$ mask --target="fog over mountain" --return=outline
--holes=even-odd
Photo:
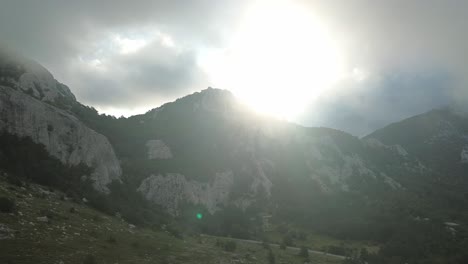
[[[81,104],[67,86],[57,81],[48,70],[32,60],[2,51],[0,55],[0,226],[0,248],[8,250],[3,256],[6,260],[60,258],[73,262],[85,259],[140,260],[173,259],[175,263],[187,263],[183,256],[191,255],[190,263],[199,263],[201,250],[209,263],[239,259],[254,264],[261,253],[248,246],[263,243],[269,258],[309,260],[307,253],[291,254],[287,249],[311,252],[327,263],[391,263],[395,257],[412,262],[435,263],[437,259],[451,260],[455,263],[465,263],[468,240],[467,217],[468,113],[447,107],[430,111],[386,126],[362,138],[331,128],[306,127],[256,113],[227,90],[208,88],[152,109],[144,114],[123,118],[99,114],[94,108]],[[219,254],[219,248],[231,253],[236,250],[236,240],[253,253],[237,256]],[[132,250],[117,254],[115,247],[86,247],[83,241],[96,245],[102,242]],[[38,253],[36,244],[24,248],[16,243],[47,243],[49,248]],[[164,246],[164,250],[153,251],[145,248],[156,243]],[[186,249],[178,251],[170,246],[184,243]],[[282,251],[274,253],[267,243],[278,246]],[[59,248],[58,253],[50,253],[51,248]],[[103,234],[109,235],[106,241],[101,239]],[[73,248],[82,249],[77,255]],[[141,242],[145,245],[138,254]]]
[[[245,14],[256,4],[267,10],[268,6],[266,1],[193,1],[140,1],[136,4],[125,1],[83,1],[72,3],[52,0],[40,1],[24,1],[2,0],[0,12],[0,43],[44,64],[61,81],[73,87],[78,100],[116,116],[143,113],[153,107],[209,86],[228,89],[235,93],[243,87],[232,87],[216,80],[202,64],[206,57],[231,49],[233,38]],[[466,105],[467,91],[467,71],[464,52],[468,40],[463,31],[467,21],[468,4],[458,1],[401,1],[381,2],[356,0],[343,3],[339,1],[295,1],[300,8],[316,16],[325,29],[331,32],[345,54],[344,77],[319,97],[311,100],[300,114],[288,119],[305,125],[316,126],[329,126],[361,136],[392,122],[448,104]],[[299,24],[287,31],[300,30],[303,35],[312,34]],[[268,25],[261,25],[267,30],[276,30]],[[304,89],[317,89],[312,85]],[[248,86],[250,81],[245,81],[243,86]],[[271,59],[275,61],[275,54],[271,54]],[[313,77],[315,72],[305,73]],[[283,65],[286,69],[292,65]]]
[[[98,263],[229,264],[321,263],[326,264],[468,264],[468,45],[468,2],[461,1],[281,0],[110,1],[0,0],[0,263],[94,264]]]

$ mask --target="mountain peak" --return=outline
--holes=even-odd
[[[157,108],[151,110],[146,114],[154,114],[154,116],[159,115],[163,111],[172,111],[188,113],[206,112],[224,114],[232,114],[246,111],[245,108],[229,90],[209,87],[202,90],[180,98],[172,102],[167,103]]]
[[[54,103],[58,100],[65,98],[69,100],[76,101],[76,98],[67,86],[58,82],[48,70],[38,63],[32,60],[23,57],[5,48],[0,47],[0,85],[7,86],[21,91],[44,102]]]
[[[229,101],[237,101],[237,99],[234,95],[233,93],[228,90],[217,88],[209,87],[205,89],[204,89],[199,92],[196,92],[190,95],[183,97],[190,97],[194,96],[199,98],[198,99],[213,101],[224,101],[222,102]]]

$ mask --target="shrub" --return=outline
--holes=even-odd
[[[283,241],[280,245],[280,249],[283,250],[284,250],[288,247],[287,246]]]
[[[271,249],[270,249],[268,253],[268,263],[271,264],[275,264],[275,257]]]
[[[106,241],[111,244],[116,244],[117,242],[116,238],[112,236],[109,236]]]
[[[137,241],[135,241],[131,243],[131,246],[136,249],[137,248],[141,247],[140,246],[139,242]]]
[[[95,264],[97,263],[95,258],[94,256],[89,254],[90,255],[87,255],[83,261],[83,264]]]
[[[95,222],[101,222],[102,220],[102,218],[101,217],[97,215],[93,215],[92,217],[92,221]]]
[[[16,208],[15,202],[11,199],[4,197],[0,197],[0,212],[6,213],[10,213],[15,212]]]
[[[289,230],[288,229],[286,225],[284,224],[282,224],[277,227],[277,231],[282,234],[287,234]]]
[[[347,249],[345,247],[341,246],[329,246],[328,248],[328,252],[332,254],[341,255],[346,255],[347,253]]]
[[[95,230],[91,230],[89,233],[90,236],[94,238],[98,238],[99,237],[99,233]]]
[[[169,225],[166,230],[173,236],[177,238],[182,239],[183,237],[182,233],[177,227],[170,225]]]
[[[222,247],[222,242],[218,239],[216,239],[215,244],[216,247]]]
[[[308,259],[309,257],[309,253],[308,248],[307,248],[304,246],[303,245],[300,249],[299,256],[303,257],[304,259]]]
[[[236,242],[231,240],[232,241],[229,241],[225,242],[224,246],[224,250],[229,252],[233,252],[235,251],[237,246]]]
[[[7,174],[7,175],[6,179],[9,184],[14,185],[19,187],[23,187],[24,185],[22,181],[17,177],[10,174]]]
[[[39,211],[39,215],[41,216],[45,216],[50,219],[53,219],[57,217],[57,214],[52,211],[48,209],[42,209]]]
[[[226,251],[230,252],[234,252],[236,250],[237,246],[236,242],[231,240],[229,241],[224,241],[217,239],[216,238],[215,246],[218,247],[219,247]]]
[[[297,232],[297,238],[300,240],[305,241],[307,239],[307,235],[304,231],[301,231]]]
[[[294,246],[294,243],[292,237],[289,235],[287,235],[283,237],[282,242],[284,244],[287,246]]]

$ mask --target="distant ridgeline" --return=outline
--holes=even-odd
[[[289,231],[324,234],[341,240],[366,240],[380,245],[379,254],[365,254],[365,261],[372,263],[467,263],[468,183],[468,116],[447,108],[436,110],[385,127],[361,139],[340,131],[327,128],[309,128],[257,115],[244,106],[228,91],[210,88],[156,108],[144,114],[126,118],[99,115],[95,109],[80,104],[66,86],[57,82],[48,71],[36,63],[0,53],[0,127],[1,135],[0,164],[2,169],[22,181],[28,180],[62,189],[77,197],[86,197],[92,205],[110,214],[121,213],[127,221],[141,225],[174,224],[184,232],[201,232],[223,236],[261,239],[267,237],[267,232],[278,232],[285,242],[299,238]],[[458,226],[448,229],[445,222],[456,222]],[[264,228],[267,215],[269,228]]]

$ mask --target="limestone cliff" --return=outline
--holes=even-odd
[[[107,191],[106,185],[114,180],[118,180],[121,174],[121,169],[117,158],[111,145],[105,137],[90,129],[72,115],[51,105],[42,102],[21,92],[5,86],[0,86],[0,131],[4,131],[22,137],[30,137],[34,142],[43,144],[49,153],[64,163],[72,165],[85,164],[94,169],[92,177],[94,181],[94,186],[101,191]]]
[[[230,190],[233,184],[233,174],[231,170],[225,172],[217,173],[212,182],[204,183],[188,180],[183,175],[176,173],[169,173],[165,175],[153,175],[143,180],[138,190],[149,200],[166,208],[172,214],[176,215],[179,211],[180,203],[187,202],[194,204],[200,204],[205,206],[210,213],[213,213],[228,202]]]
[[[76,102],[75,97],[66,86],[55,80],[47,70],[35,62],[13,55],[4,53],[0,51],[0,132],[7,132],[22,137],[30,137],[34,142],[42,144],[50,154],[66,164],[72,165],[85,164],[93,169],[92,178],[96,189],[104,192],[108,191],[107,184],[114,180],[119,180],[121,175],[121,167],[112,147],[106,137],[89,128],[73,115],[66,111],[67,107],[64,103]]]

